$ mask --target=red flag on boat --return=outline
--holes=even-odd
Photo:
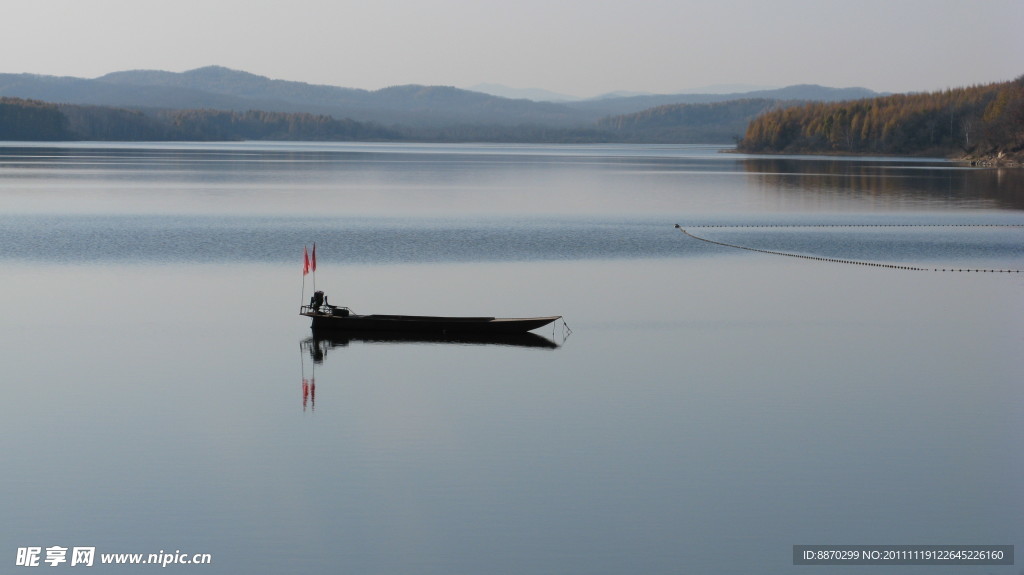
[[[304,258],[303,271],[303,275],[307,275],[310,270],[310,259],[308,250],[304,245]]]
[[[311,265],[310,269],[314,272],[316,271],[317,264],[316,263],[316,246],[315,241],[313,244],[311,260]]]

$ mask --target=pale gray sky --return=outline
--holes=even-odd
[[[1024,0],[356,0],[7,0],[0,23],[0,72],[94,77],[127,69],[158,69],[178,72],[208,65],[221,65],[273,78],[369,89],[411,83],[467,87],[486,82],[586,96],[619,90],[671,93],[713,84],[789,85],[807,82],[836,87],[862,86],[880,91],[922,91],[1008,80],[1024,75]]]

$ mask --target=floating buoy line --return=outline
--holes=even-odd
[[[829,258],[749,247],[712,240],[693,234],[678,224],[674,226],[687,236],[708,243],[738,249],[768,254],[818,261],[913,271],[956,272],[999,273],[1022,273],[1022,270],[1002,269],[956,268],[923,267],[907,265],[881,263],[835,258]],[[970,224],[939,224],[931,225],[909,224],[883,224],[849,225],[838,224],[812,225],[775,224],[777,225],[750,225],[740,226],[714,225],[696,226],[704,228],[824,228],[899,227],[903,228],[916,227],[964,227],[1019,228],[1024,226],[1020,225],[1009,225],[987,224],[974,225]]]

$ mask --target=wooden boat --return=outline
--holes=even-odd
[[[315,309],[304,306],[299,314],[312,318],[311,327],[317,331],[382,332],[453,334],[469,333],[474,334],[501,334],[524,333],[545,326],[557,320],[562,316],[522,318],[466,317],[391,315],[374,314],[368,315],[353,314],[348,308],[334,308],[329,310]]]
[[[562,317],[556,316],[521,318],[427,316],[395,315],[383,315],[379,314],[363,315],[353,313],[349,308],[322,304],[300,307],[300,315],[311,317],[313,330],[320,332],[389,332],[412,333],[453,334],[511,334],[524,333],[548,325]]]

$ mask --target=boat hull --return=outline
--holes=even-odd
[[[465,317],[412,316],[396,315],[338,315],[307,312],[301,314],[311,318],[313,330],[324,332],[381,332],[447,334],[505,334],[524,333],[545,326],[557,320],[562,316],[522,318]]]

